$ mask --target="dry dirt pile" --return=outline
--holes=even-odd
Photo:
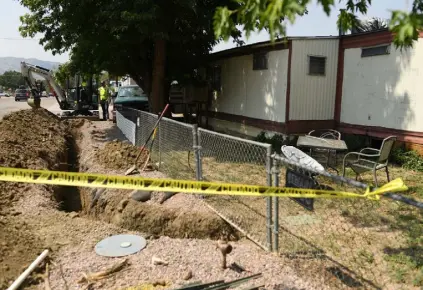
[[[138,155],[141,149],[137,147],[130,144],[117,141],[108,142],[108,143],[96,153],[96,158],[99,163],[105,167],[111,169],[121,169],[125,170],[128,169],[135,164]],[[143,149],[141,155],[137,162],[138,167],[141,168],[143,167],[148,157],[148,149]],[[93,134],[100,134],[95,130]]]
[[[0,165],[8,167],[42,169],[55,169],[59,168],[59,161],[67,158],[64,155],[66,149],[67,127],[61,123],[58,117],[44,109],[36,110],[24,110],[12,113],[4,117],[0,124]]]
[[[68,131],[56,116],[43,109],[36,110],[23,110],[5,116],[0,123],[0,165],[7,167],[41,169],[59,169],[61,161],[66,163]],[[12,210],[13,204],[19,200],[24,194],[30,195],[34,186],[27,184],[0,182],[0,289],[5,288],[9,279],[15,279],[22,272],[22,268],[33,260],[40,252],[43,246],[36,236],[31,233],[25,221],[18,221],[21,212]],[[44,186],[45,189],[53,191],[51,187]]]
[[[162,235],[177,238],[206,238],[217,239],[222,238],[237,239],[234,229],[211,211],[200,206],[200,201],[193,196],[189,196],[184,194],[156,192],[119,190],[110,189],[99,191],[86,188],[80,190],[82,208],[86,214],[131,230],[135,230],[158,236]],[[89,150],[84,150],[101,141],[97,140],[105,132],[97,128],[93,129],[93,125],[88,123],[82,127],[83,135],[78,140],[78,146],[81,150],[81,158],[80,168],[85,168],[89,171],[113,174],[121,174],[133,165],[140,149],[130,144],[116,140],[100,145],[93,157],[88,156]],[[162,173],[150,170],[141,173],[146,177],[161,178],[165,177]],[[147,151],[143,151],[137,163],[139,169],[143,167],[148,157]],[[192,203],[191,207],[186,205]]]

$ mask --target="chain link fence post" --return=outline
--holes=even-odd
[[[136,121],[135,134],[135,139],[134,137],[135,142],[134,146],[139,146],[142,144],[140,144],[138,136],[139,136],[139,132],[141,129],[140,125],[141,121],[140,115],[137,111]]]
[[[274,209],[273,216],[273,232],[274,236],[273,247],[273,251],[277,252],[279,249],[279,197],[273,197],[273,205]],[[279,176],[280,172],[277,160],[273,160],[272,175],[273,173],[273,184],[276,188],[280,186],[279,181]]]
[[[267,246],[269,251],[273,251],[272,236],[272,198],[267,196],[266,201],[266,219],[267,235],[266,233],[267,239]],[[271,156],[272,152],[272,149],[271,146],[267,147],[266,164],[266,166],[267,185],[272,187],[272,162],[273,160]]]
[[[202,179],[202,171],[201,148],[200,133],[198,129],[198,125],[194,124],[192,128],[193,136],[193,147],[195,158],[195,163],[196,179],[199,181],[203,180]],[[200,195],[200,198],[203,199],[203,195]]]

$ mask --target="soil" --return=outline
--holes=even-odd
[[[66,159],[65,155],[66,151],[66,142],[69,132],[66,125],[60,122],[59,118],[45,109],[38,109],[36,110],[22,110],[5,116],[0,124],[0,165],[7,167],[21,168],[42,169],[50,169],[54,170],[59,168],[59,162]]]
[[[48,258],[51,289],[80,289],[89,285],[76,283],[83,274],[99,271],[115,265],[122,258],[108,258],[97,255],[93,249],[99,241],[109,236],[123,233],[142,235],[147,239],[147,247],[139,253],[127,257],[130,264],[120,272],[90,285],[94,289],[127,289],[132,286],[143,290],[146,284],[164,280],[168,288],[174,288],[183,284],[187,271],[192,273],[192,281],[234,280],[260,272],[264,277],[240,286],[265,285],[267,289],[323,289],[318,285],[314,285],[303,277],[298,277],[293,269],[287,267],[273,254],[264,252],[247,240],[241,239],[232,243],[233,251],[228,257],[228,263],[235,262],[248,270],[240,273],[233,270],[220,268],[220,256],[213,239],[224,238],[237,240],[237,233],[205,206],[201,200],[193,196],[177,193],[164,201],[160,192],[152,193],[152,199],[146,202],[138,202],[129,198],[130,191],[107,190],[102,193],[93,208],[89,206],[93,200],[92,190],[27,184],[0,183],[0,289],[5,289],[45,248],[50,250]],[[106,142],[122,138],[111,123],[74,120],[61,121],[47,111],[41,109],[16,112],[6,117],[0,124],[0,149],[1,165],[45,169],[75,170],[111,174],[122,174],[133,161],[112,168],[96,157],[107,146],[113,146]],[[44,289],[44,265],[41,265],[25,282],[24,289]],[[152,266],[151,261],[154,256],[166,260],[169,264],[165,266]],[[160,178],[165,177],[161,172],[142,172],[144,176]],[[111,142],[120,151],[126,143]],[[74,143],[73,136],[78,137]]]
[[[88,215],[120,226],[131,230],[135,230],[158,236],[166,236],[174,238],[200,238],[238,240],[238,235],[235,230],[220,218],[210,211],[195,197],[183,194],[177,194],[167,195],[162,192],[152,192],[150,201],[140,202],[131,198],[132,191],[108,189],[97,195],[95,190],[89,189],[81,189],[81,202],[84,213]],[[128,143],[117,140],[105,143],[97,149],[93,157],[89,151],[82,151],[80,166],[89,172],[99,172],[111,174],[121,174],[133,165],[140,149]],[[80,148],[88,148],[93,140],[92,135],[101,135],[102,131],[88,123],[82,127],[82,136],[77,140]],[[142,173],[144,177],[165,177],[158,171],[147,171]],[[139,169],[143,166],[149,155],[143,152],[138,162]],[[188,203],[196,205],[192,207],[181,206]]]
[[[6,167],[58,170],[62,161],[66,161],[66,144],[69,134],[66,126],[54,115],[43,109],[36,110],[23,110],[5,116],[0,124],[0,165]],[[28,225],[25,220],[19,219],[22,212],[13,209],[13,205],[25,194],[31,194],[32,185],[26,184],[0,182],[0,289],[5,288],[9,279],[13,279],[18,276],[24,266],[31,262],[42,250],[42,244],[37,237],[28,230]],[[51,190],[50,186],[38,186]]]
[[[107,168],[114,169],[121,169],[126,170],[133,166],[136,162],[137,168],[143,168],[144,165],[148,157],[148,149],[141,150],[141,154],[137,160],[138,155],[141,149],[131,144],[126,143],[115,140],[116,141],[109,142],[101,149],[97,152],[95,156],[97,162]],[[92,131],[95,132],[91,135],[99,135],[98,131]]]

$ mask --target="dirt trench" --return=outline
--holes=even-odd
[[[134,230],[155,236],[166,236],[174,238],[220,239],[235,240],[239,238],[235,230],[214,213],[204,206],[200,200],[193,196],[177,193],[148,192],[108,189],[102,189],[80,188],[82,211],[87,216],[109,222],[130,230]],[[81,152],[81,159],[85,160],[79,166],[87,172],[98,172],[122,175],[126,170],[134,164],[140,149],[126,142],[114,140],[95,150],[95,154],[87,161],[84,157],[88,152]],[[90,129],[87,123],[77,141],[79,148],[89,148],[86,144],[90,139],[97,139],[103,136],[101,131]],[[145,177],[165,177],[159,172],[153,170],[149,165],[150,171],[142,172]],[[147,163],[148,155],[143,152],[137,164],[140,169]],[[145,201],[140,201],[143,197]]]

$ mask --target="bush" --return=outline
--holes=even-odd
[[[257,136],[253,138],[253,140],[258,142],[270,144],[272,145],[272,150],[278,153],[279,155],[281,152],[281,146],[283,145],[287,145],[285,144],[286,142],[284,136],[279,134],[275,134],[270,138],[269,139],[266,135],[266,132],[262,131],[262,132],[257,135]]]
[[[369,146],[369,139],[367,136],[348,134],[343,135],[343,137],[349,151],[354,151],[352,152],[358,151],[363,148]]]
[[[416,151],[410,150],[404,150],[406,149],[399,147],[401,148],[395,148],[392,153],[391,158],[392,162],[393,162],[401,166],[405,169],[423,172],[423,157],[419,155]]]

